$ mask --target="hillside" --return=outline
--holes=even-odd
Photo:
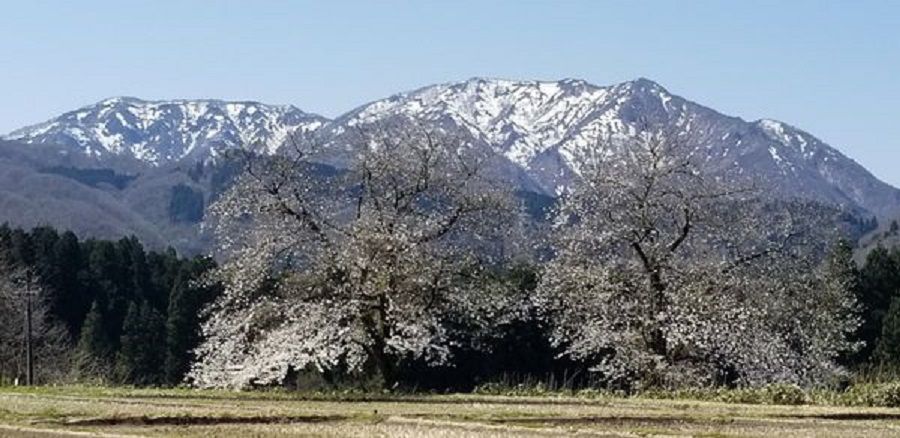
[[[152,246],[172,244],[185,251],[203,251],[207,243],[199,232],[204,209],[226,185],[234,170],[222,158],[222,151],[242,146],[262,155],[280,153],[287,138],[298,133],[315,132],[331,146],[323,160],[338,167],[347,152],[344,135],[361,125],[401,115],[468,134],[474,145],[495,154],[491,171],[512,183],[519,192],[554,197],[577,181],[584,161],[598,157],[613,164],[627,149],[628,140],[646,127],[675,133],[700,156],[709,171],[727,178],[744,177],[772,198],[802,198],[837,205],[864,220],[876,215],[882,223],[900,215],[900,191],[881,181],[857,163],[809,133],[775,120],[744,121],[675,95],[650,80],[642,79],[601,87],[580,80],[522,81],[475,78],[466,81],[428,86],[368,103],[331,120],[290,106],[211,100],[146,101],[134,98],[111,98],[61,115],[51,120],[11,132],[0,146],[0,220],[23,226],[50,224],[100,238],[135,233]]]

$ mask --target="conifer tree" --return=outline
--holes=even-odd
[[[202,309],[218,295],[218,287],[202,284],[194,284],[195,280],[214,267],[214,262],[207,258],[197,258],[191,261],[183,263],[176,276],[169,296],[166,327],[166,346],[165,379],[166,383],[175,385],[181,382],[195,358],[193,351],[199,344],[201,339],[200,332],[201,316]]]
[[[856,358],[857,362],[864,362],[870,360],[882,333],[882,323],[895,294],[900,288],[900,266],[897,255],[882,247],[878,247],[870,252],[860,275],[860,301],[862,305],[863,322],[858,332],[858,340],[864,343]]]
[[[79,340],[76,347],[74,365],[76,373],[81,377],[95,377],[106,378],[108,371],[107,360],[112,350],[105,328],[102,306],[96,299],[86,317],[81,329]]]
[[[167,383],[174,384],[180,382],[189,367],[192,356],[190,350],[195,347],[199,337],[197,333],[197,309],[193,302],[189,281],[190,274],[184,268],[179,273],[171,290],[168,309],[168,316],[166,324],[166,349],[165,378]]]
[[[51,300],[51,311],[59,317],[66,327],[73,338],[77,338],[82,323],[92,303],[91,294],[84,286],[84,266],[80,243],[74,233],[67,231],[60,236],[53,249],[53,256],[57,265],[56,274],[50,287],[53,292]]]
[[[895,293],[895,297],[892,301],[883,321],[881,335],[878,345],[875,352],[875,358],[880,365],[896,368],[900,368],[900,298],[897,298]]]
[[[121,382],[142,385],[160,383],[164,358],[163,353],[164,338],[162,317],[146,301],[139,304],[131,302],[123,324],[120,346],[116,361],[116,376]]]

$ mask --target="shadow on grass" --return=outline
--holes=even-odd
[[[66,426],[157,426],[164,425],[189,426],[246,424],[253,425],[264,424],[319,423],[338,422],[346,420],[350,417],[338,415],[312,415],[308,416],[175,416],[139,416],[92,418],[66,421],[58,424]]]
[[[791,415],[779,415],[780,418],[803,419],[833,420],[844,421],[875,421],[900,420],[900,413],[880,413],[862,412],[858,413],[845,412],[841,413],[821,414]]]

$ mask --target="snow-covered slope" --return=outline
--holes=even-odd
[[[810,134],[781,122],[770,120],[750,122],[723,114],[670,93],[660,85],[644,78],[603,88],[573,79],[551,82],[502,80],[475,78],[468,81],[430,86],[370,103],[336,119],[331,125],[332,130],[340,130],[340,126],[371,122],[398,114],[463,128],[484,144],[521,166],[548,192],[557,192],[577,178],[586,156],[599,154],[613,160],[618,151],[605,139],[633,137],[643,125],[680,133],[686,141],[704,155],[705,164],[713,171],[743,174],[758,182],[760,187],[778,195],[810,198],[864,209],[882,216],[900,211],[900,191],[880,181],[858,164]]]
[[[65,145],[93,156],[102,157],[111,155],[128,156],[144,162],[156,165],[188,159],[205,159],[226,148],[251,145],[260,150],[271,153],[277,149],[291,132],[315,130],[328,120],[318,115],[306,113],[292,106],[277,106],[251,102],[230,102],[211,100],[146,101],[134,98],[116,97],[67,113],[46,122],[17,130],[8,135],[9,139],[30,143]]]
[[[808,198],[864,209],[885,218],[900,215],[900,192],[871,175],[867,170],[809,133],[775,120],[748,121],[722,114],[671,93],[651,80],[640,79],[609,86],[596,86],[581,80],[526,81],[474,78],[466,81],[433,85],[366,104],[331,121],[289,106],[273,106],[249,102],[227,102],[210,100],[151,102],[130,98],[113,98],[63,115],[45,123],[15,131],[7,137],[23,142],[65,145],[93,156],[124,156],[155,165],[188,161],[205,161],[225,148],[255,144],[260,152],[275,153],[290,132],[315,130],[336,140],[355,125],[402,115],[468,131],[480,146],[489,148],[505,159],[498,161],[498,171],[526,189],[556,194],[576,180],[587,156],[602,156],[614,161],[623,142],[606,140],[634,136],[644,126],[676,132],[702,155],[706,165],[711,171],[747,176],[768,192],[779,196]]]

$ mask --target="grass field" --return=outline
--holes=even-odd
[[[616,398],[586,399],[559,397],[511,397],[459,395],[437,396],[391,396],[303,397],[286,393],[242,393],[210,391],[104,389],[81,387],[28,389],[0,387],[0,437],[58,437],[81,436],[116,437],[193,437],[370,436],[410,437],[428,436],[449,437],[480,436],[602,436],[606,437],[663,436],[774,436],[859,437],[900,436],[900,409],[747,405],[678,400],[657,400]]]

